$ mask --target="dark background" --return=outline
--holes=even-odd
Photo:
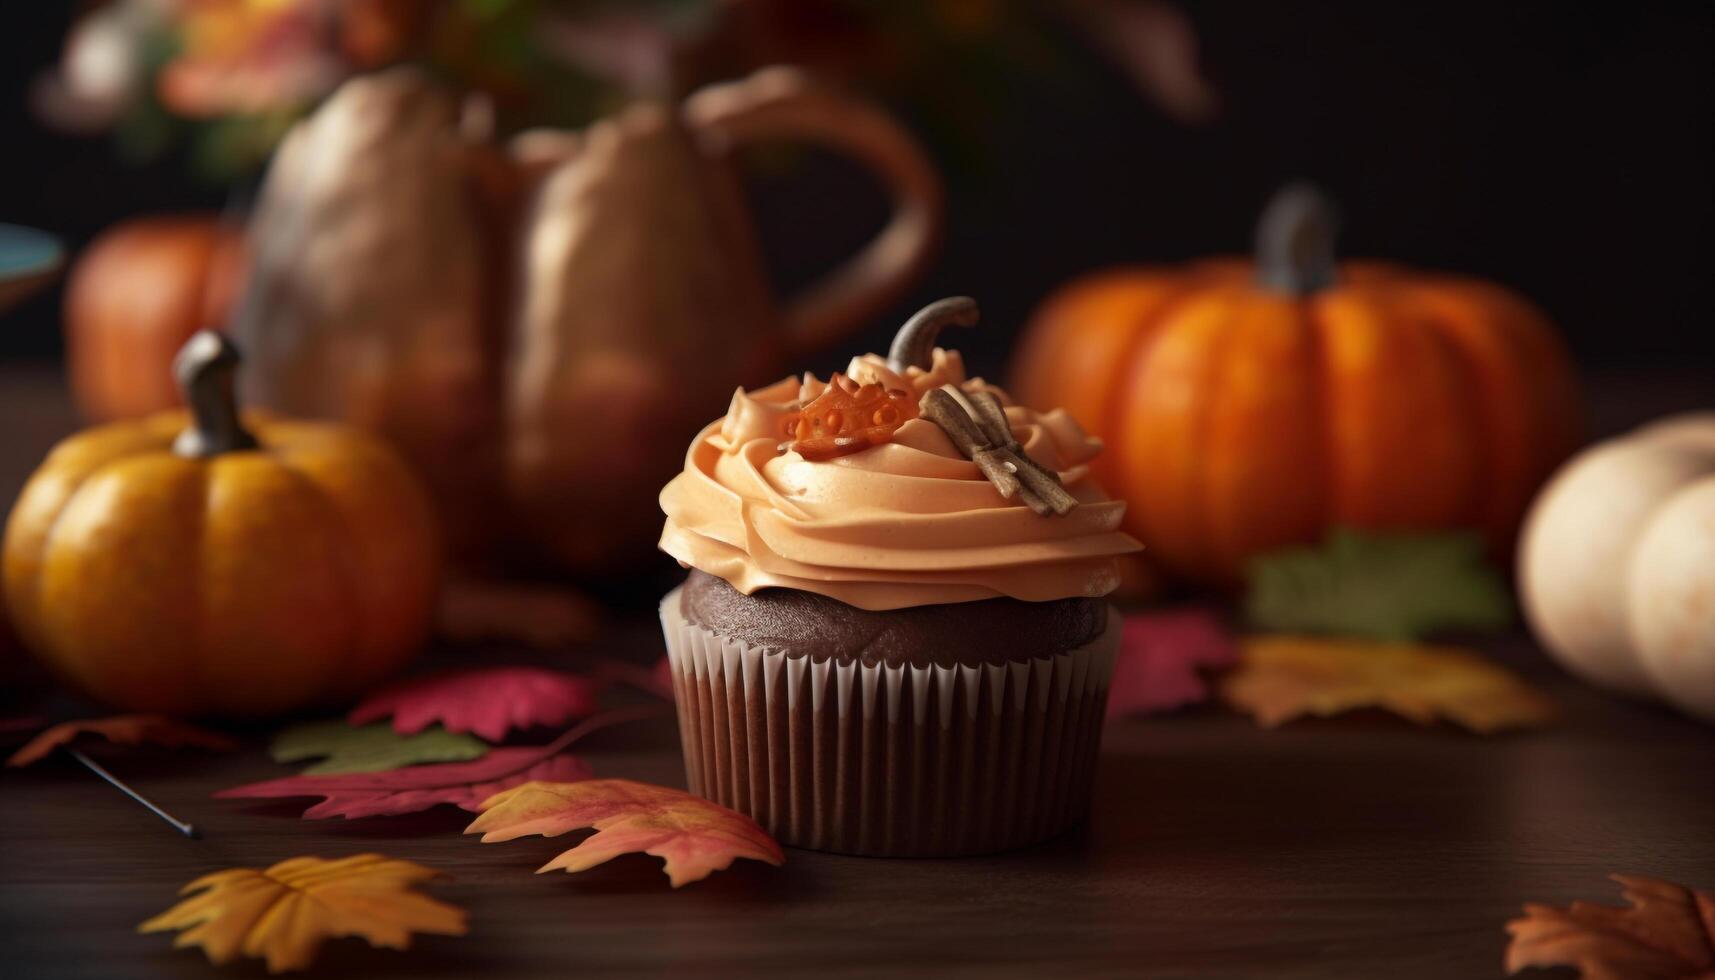
[[[1229,3],[1186,3],[1200,36],[1203,66],[1223,98],[1220,116],[1200,127],[1172,122],[1139,97],[1121,73],[1092,52],[1070,76],[1021,73],[989,87],[990,105],[956,142],[909,104],[897,106],[945,164],[951,193],[949,237],[934,271],[897,312],[944,293],[978,295],[993,329],[963,344],[979,370],[998,371],[1012,331],[1053,286],[1086,269],[1126,261],[1165,261],[1244,248],[1262,201],[1288,178],[1307,177],[1325,184],[1344,205],[1343,251],[1494,277],[1533,297],[1561,325],[1586,370],[1652,365],[1715,366],[1715,332],[1710,325],[1715,114],[1715,7],[1699,4]],[[23,98],[30,80],[57,57],[73,4],[8,2],[0,16],[0,219],[52,230],[75,248],[106,224],[132,213],[223,204],[225,191],[188,177],[180,160],[128,170],[105,139],[55,135],[31,118]],[[796,175],[757,182],[759,219],[777,277],[787,287],[832,264],[880,220],[882,203],[862,175],[833,161],[814,159]],[[0,324],[0,358],[52,358],[59,352],[57,289],[26,304]],[[852,349],[883,346],[894,323],[877,323]],[[849,351],[829,353],[824,369],[842,361]]]

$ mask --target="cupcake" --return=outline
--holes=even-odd
[[[752,816],[785,844],[843,853],[889,856],[946,856],[998,851],[1044,840],[1076,824],[1086,812],[1119,630],[1106,596],[1119,584],[1116,557],[1140,547],[1119,529],[1125,507],[1097,486],[1087,468],[1102,446],[1065,413],[1014,405],[1004,391],[966,374],[959,353],[933,346],[943,325],[975,325],[975,302],[959,297],[932,304],[903,326],[886,358],[864,354],[826,382],[810,375],[735,394],[726,416],[701,430],[659,501],[667,517],[659,546],[689,570],[688,579],[660,603],[691,791]]]

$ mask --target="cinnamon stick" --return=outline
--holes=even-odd
[[[989,392],[965,393],[947,386],[927,392],[920,403],[920,414],[939,426],[964,456],[975,463],[1004,499],[1011,500],[1017,495],[1035,514],[1064,516],[1077,506],[1077,500],[1062,485],[1057,474],[1032,460],[1012,436],[1010,424],[997,398]],[[961,401],[968,401],[974,411],[967,411]]]

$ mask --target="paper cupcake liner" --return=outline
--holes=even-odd
[[[661,602],[661,617],[673,674],[681,737],[691,791],[755,818],[783,844],[842,853],[883,856],[946,856],[1000,851],[1047,839],[1077,824],[1086,814],[1118,641],[1118,617],[1110,609],[1108,626],[1094,642],[1058,655],[1014,663],[937,666],[839,664],[757,648],[685,621],[676,589]]]

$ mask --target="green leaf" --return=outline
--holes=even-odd
[[[468,761],[484,756],[491,749],[488,744],[470,735],[450,733],[437,725],[414,735],[400,736],[387,722],[355,727],[340,721],[321,721],[292,726],[277,735],[270,746],[270,755],[276,762],[287,763],[325,756],[326,760],[304,770],[305,775],[327,775],[385,771],[421,763]]]
[[[1503,580],[1484,560],[1482,539],[1471,533],[1409,534],[1370,534],[1339,528],[1318,548],[1289,549],[1262,556],[1251,562],[1245,612],[1251,625],[1271,631],[1337,634],[1388,640],[1415,640],[1429,632],[1447,629],[1498,630],[1511,624],[1514,610]]]

